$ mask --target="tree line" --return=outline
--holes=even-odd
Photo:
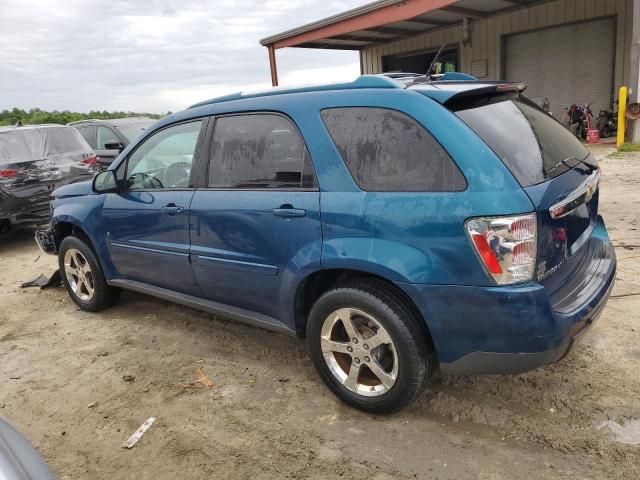
[[[74,112],[66,110],[62,111],[47,111],[37,108],[33,108],[27,111],[18,108],[14,108],[10,110],[6,109],[0,112],[0,125],[14,125],[20,122],[25,125],[28,124],[44,124],[48,123],[65,124],[76,121],[90,119],[112,119],[136,116],[137,117],[142,116],[157,119],[161,118],[165,115],[147,113],[118,111],[114,112],[102,111],[91,111],[87,113]]]

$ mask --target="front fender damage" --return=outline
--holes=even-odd
[[[54,235],[54,228],[51,227],[45,230],[39,230],[35,232],[35,240],[38,246],[43,253],[53,255],[57,254],[57,248]]]

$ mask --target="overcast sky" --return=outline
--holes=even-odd
[[[17,107],[83,111],[96,110],[146,111],[156,113],[179,110],[197,101],[244,89],[268,88],[270,83],[267,49],[258,44],[261,38],[367,3],[371,0],[24,0],[0,0],[0,109]],[[277,50],[280,85],[317,83],[354,78],[360,72],[357,52],[295,49]]]

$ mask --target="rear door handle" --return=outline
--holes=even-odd
[[[283,205],[278,208],[274,208],[272,211],[273,215],[284,218],[291,218],[302,217],[306,216],[306,211],[303,209],[297,209],[292,207],[291,205],[287,204],[288,205]]]
[[[173,203],[169,203],[161,209],[163,213],[170,215],[174,215],[183,213],[184,209],[183,207],[179,206],[177,206]]]

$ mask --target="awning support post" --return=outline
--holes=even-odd
[[[269,45],[268,46],[269,60],[271,76],[272,86],[274,87],[278,86],[277,66],[276,63],[275,49],[273,44]]]

